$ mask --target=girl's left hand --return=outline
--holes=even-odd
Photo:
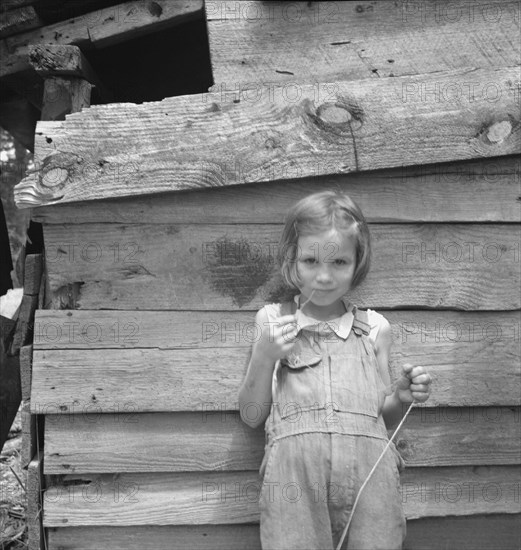
[[[425,368],[420,366],[414,366],[410,364],[404,364],[402,370],[402,376],[398,381],[397,386],[398,396],[401,402],[408,403],[413,401],[420,402],[424,402],[429,398],[431,391],[430,385],[431,387],[432,378]]]

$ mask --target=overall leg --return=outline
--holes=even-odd
[[[406,524],[402,504],[397,460],[391,448],[389,447],[361,494],[350,525],[349,531],[343,546],[347,550],[401,550],[406,533]],[[334,544],[337,544],[351,512],[352,506],[359,490],[386,445],[386,441],[362,436],[340,436],[335,440],[339,443],[333,454],[341,464],[345,473],[344,482],[340,478],[341,468],[334,470],[332,476],[339,472],[336,482],[344,488],[342,492],[346,497],[343,508],[338,507],[332,515]]]
[[[261,541],[263,550],[332,550],[332,537],[327,502],[326,490],[329,479],[329,461],[330,443],[329,434],[315,433],[289,436],[276,441],[267,462],[259,502],[261,517]]]

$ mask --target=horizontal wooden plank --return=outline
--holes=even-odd
[[[95,407],[75,408],[75,414],[46,414],[45,453],[45,474],[115,472],[167,472],[259,469],[264,451],[264,428],[251,429],[241,421],[238,413],[230,411],[219,403],[208,403],[196,413],[163,413],[138,414],[129,404],[115,404],[113,414],[102,414]],[[506,407],[434,408],[421,407],[412,410],[397,438],[397,447],[409,467],[493,464],[521,464],[519,409]],[[248,414],[255,415],[255,409],[250,406]]]
[[[0,18],[0,38],[4,38],[21,32],[40,27],[43,23],[43,21],[38,15],[33,6],[24,6],[1,13]]]
[[[28,32],[0,40],[0,56],[3,60],[0,70],[0,77],[31,69],[28,55],[31,45],[40,44],[65,45],[77,45],[84,49],[99,48],[134,38],[138,36],[173,26],[203,15],[203,0],[184,0],[180,2],[172,2],[168,0],[156,0],[152,6],[140,0],[134,0],[113,6],[101,9]]]
[[[516,38],[519,34],[519,3],[510,1],[479,0],[475,2],[372,2],[368,1],[348,2],[251,2],[219,1],[205,3],[213,75],[216,85],[233,89],[239,85],[252,86],[258,82],[305,82],[384,77],[426,73],[466,67],[489,67],[507,64],[517,64],[521,53]]]
[[[450,550],[516,550],[520,547],[521,539],[521,516],[514,514],[505,515],[499,514],[460,517],[430,518],[407,521],[407,536],[403,546],[404,550]]]
[[[70,311],[38,310],[36,314],[33,375],[36,381],[33,390],[34,410],[46,413],[58,412],[54,410],[41,411],[45,404],[78,400],[88,406],[111,407],[116,402],[138,402],[141,410],[162,410],[166,407],[190,407],[197,409],[203,402],[236,403],[238,389],[244,377],[251,347],[259,335],[252,312],[188,312]],[[389,311],[384,313],[391,324],[393,339],[390,360],[391,375],[396,380],[405,361],[426,366],[433,378],[433,392],[429,402],[431,406],[472,406],[521,405],[519,314],[514,312]],[[147,386],[143,387],[141,381],[144,372],[148,373]],[[496,383],[489,384],[491,375]]]
[[[264,450],[264,429],[260,428],[253,430],[240,421],[238,413],[227,411],[216,413],[211,410],[192,413],[160,413],[138,414],[130,407],[122,405],[115,414],[101,415],[93,408],[80,414],[68,415],[46,415],[45,452],[45,474],[120,472],[165,472],[226,470],[259,470]]]
[[[35,171],[15,187],[15,201],[19,208],[61,203],[232,185],[251,182],[283,180],[458,160],[516,154],[520,149],[517,67],[455,71],[430,75],[312,84],[298,84],[290,97],[283,87],[261,88],[253,101],[246,90],[237,98],[218,93],[167,98],[160,102],[100,105],[69,115],[65,121],[41,122],[37,125],[35,148]],[[461,92],[470,79],[473,84],[472,93],[453,94],[455,89]],[[434,88],[445,91],[443,96],[429,91]],[[489,92],[490,82],[495,90]]]
[[[80,527],[48,528],[49,550],[58,550],[64,548],[68,550],[99,550],[110,540],[110,550],[141,550],[145,549],[164,550],[245,550],[261,550],[259,526],[254,524],[238,524],[240,525],[168,526],[164,525],[125,527]]]
[[[258,525],[240,525],[168,526],[104,527],[84,527],[48,528],[49,550],[64,548],[68,550],[98,550],[110,539],[111,550],[141,550],[145,548],[153,548],[157,550],[185,550],[189,548],[200,550],[261,550],[259,530]],[[437,518],[426,518],[407,521],[407,537],[404,544],[404,550],[438,550],[442,547],[446,550],[518,550],[521,534],[521,516],[514,514],[483,515]]]
[[[114,526],[212,524],[236,524],[258,522],[258,496],[261,484],[256,472],[208,473],[202,474],[185,473],[100,475],[69,475],[49,486],[44,495],[44,527],[110,525]],[[405,470],[402,481],[402,499],[406,516],[411,519],[436,516],[455,516],[498,513],[519,513],[521,509],[519,498],[519,467],[483,467],[472,467]]]
[[[222,348],[218,351],[209,349],[177,351],[139,350],[113,350],[77,351],[51,350],[35,351],[33,361],[33,377],[31,395],[33,414],[56,413],[57,403],[64,406],[63,412],[69,412],[72,406],[78,409],[90,406],[99,407],[101,411],[111,410],[115,403],[132,403],[137,411],[201,410],[204,403],[219,403],[236,409],[237,394],[247,369],[247,353],[246,349]],[[463,369],[453,365],[439,367],[426,365],[426,360],[418,362],[432,371],[434,382],[432,404],[453,406],[474,404],[488,405],[492,399],[506,405],[513,401],[519,403],[519,364],[504,362],[499,366],[502,370],[492,374],[491,364],[494,369],[498,367],[496,362],[487,365],[479,372],[473,372],[472,363]],[[512,385],[502,396],[496,391],[491,397],[486,391],[491,379]],[[469,377],[451,385],[451,380],[464,375]]]
[[[289,180],[282,183],[260,183],[235,187],[144,196],[137,201],[132,198],[110,199],[85,203],[68,203],[33,209],[32,219],[44,224],[85,223],[102,222],[132,224],[145,220],[149,223],[170,223],[174,221],[179,224],[280,223],[290,206],[309,194],[331,188],[346,193],[358,203],[369,222],[518,222],[521,216],[521,203],[518,199],[521,167],[519,156],[494,158],[416,166],[299,180]]]
[[[43,469],[43,458],[37,453],[30,462],[27,469],[27,481],[26,485],[27,501],[26,519],[27,527],[27,546],[29,550],[43,550],[45,542],[45,535],[43,527],[42,515],[43,501],[43,491],[45,487],[45,481],[42,473]]]
[[[278,244],[283,226],[266,224],[195,225],[161,224],[82,224],[78,225],[50,225],[44,227],[47,272],[54,309],[132,309],[221,310],[242,308],[254,310],[271,301],[278,301],[288,295],[277,264]],[[518,224],[371,224],[373,258],[371,270],[365,282],[351,294],[353,302],[363,307],[380,308],[395,308],[419,307],[472,310],[511,310],[521,308],[519,251],[521,230]]]

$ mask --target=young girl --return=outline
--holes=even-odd
[[[423,368],[404,364],[402,376],[395,385],[391,384],[388,362],[391,340],[389,322],[373,310],[361,311],[345,297],[367,276],[370,260],[370,238],[367,224],[359,208],[348,196],[325,190],[302,199],[288,213],[279,249],[282,273],[287,283],[299,292],[291,302],[265,305],[255,316],[262,333],[254,345],[246,377],[239,394],[241,417],[251,428],[266,422],[266,447],[261,469],[263,483],[260,495],[262,549],[332,550],[338,545],[361,486],[388,443],[387,428],[393,427],[402,417],[403,403],[427,401],[430,391],[430,377]],[[360,495],[343,549],[400,549],[405,535],[405,522],[399,489],[403,462],[393,443],[382,458]]]

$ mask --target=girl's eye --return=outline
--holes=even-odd
[[[336,261],[335,259],[335,265],[347,265],[347,262],[345,260],[341,259],[337,259]]]
[[[307,264],[309,264],[311,265],[315,263],[315,258],[311,257],[307,257],[309,258],[304,258],[302,261]]]

